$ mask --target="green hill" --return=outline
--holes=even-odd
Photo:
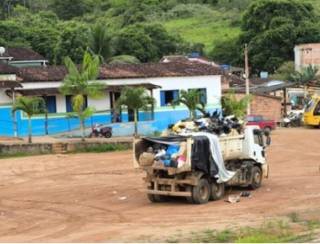
[[[235,39],[240,35],[242,14],[251,2],[260,0],[118,0],[14,0],[10,1],[0,1],[0,46],[21,46],[31,48],[45,56],[53,63],[62,63],[63,57],[69,56],[78,63],[85,48],[94,46],[91,42],[92,27],[100,23],[112,40],[106,44],[111,46],[106,59],[114,56],[125,55],[135,56],[142,62],[158,61],[160,57],[173,53],[187,53],[204,44],[204,51],[208,54],[216,45]],[[317,14],[320,9],[320,0],[303,0],[313,5]],[[149,27],[145,24],[160,24]]]
[[[240,9],[238,8],[233,8],[232,1],[224,7],[220,5],[214,7],[206,6],[207,10],[205,14],[200,11],[195,11],[195,14],[191,17],[184,18],[180,18],[169,20],[163,21],[164,25],[169,32],[177,33],[181,35],[184,39],[190,42],[196,42],[205,44],[205,49],[207,52],[211,50],[217,41],[221,40],[225,40],[239,35],[241,31],[240,28],[241,15],[245,7],[251,0],[246,3],[243,0],[243,4]],[[320,0],[304,0],[304,2],[311,3],[314,7],[316,12],[320,11]]]

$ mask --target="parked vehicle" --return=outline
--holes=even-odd
[[[263,131],[256,126],[247,126],[243,134],[235,136],[222,136],[217,139],[217,144],[215,150],[217,154],[216,157],[209,153],[203,153],[205,148],[205,143],[196,143],[200,139],[196,135],[186,136],[147,138],[137,139],[134,144],[134,167],[143,169],[146,173],[146,177],[144,179],[147,184],[147,196],[151,202],[158,202],[165,201],[167,196],[171,196],[186,197],[189,202],[197,204],[202,204],[206,203],[210,200],[217,200],[223,198],[226,186],[249,186],[253,189],[257,189],[261,186],[263,178],[268,176],[268,166],[265,156],[265,149],[271,142],[270,136],[266,132],[267,140],[265,140]],[[152,148],[158,145],[157,143],[161,143],[169,145],[175,143],[186,144],[185,151],[186,151],[185,164],[181,167],[166,166],[159,164],[155,157],[152,156]],[[204,167],[199,167],[194,163],[199,162],[199,157],[201,161],[208,161],[208,170]],[[210,174],[214,167],[212,165],[212,160],[218,166],[218,173]],[[151,155],[151,158],[147,160],[142,155]],[[205,132],[200,135],[206,135]],[[221,160],[218,159],[221,154]]]
[[[248,116],[247,117],[247,125],[254,125],[259,126],[259,128],[265,131],[272,132],[270,131],[276,129],[276,122],[273,120],[268,120],[263,117],[264,116],[258,115],[250,115]]]
[[[303,113],[300,113],[290,112],[288,116],[284,118],[282,122],[284,127],[300,127],[302,125]]]
[[[304,123],[305,125],[316,126],[320,126],[320,98],[319,96],[315,96],[310,100],[305,109],[304,116]]]
[[[100,137],[111,138],[112,136],[112,127],[101,125],[103,124],[95,124],[92,129],[92,131],[90,135],[91,139],[93,137]]]

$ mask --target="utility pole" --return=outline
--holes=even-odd
[[[17,137],[18,135],[18,128],[17,123],[16,112],[14,111],[12,111],[13,128],[14,133],[14,137]],[[14,105],[16,101],[16,97],[15,90],[14,88],[11,89],[12,93],[12,99],[13,105]]]
[[[245,58],[245,78],[246,92],[246,96],[249,96],[250,94],[250,89],[249,74],[250,76],[249,71],[249,63],[248,50],[248,46],[249,45],[245,44],[245,48],[244,52]],[[251,110],[250,101],[247,106],[247,115],[249,115],[251,114]]]

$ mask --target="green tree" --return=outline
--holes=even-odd
[[[295,45],[304,42],[320,41],[320,31],[312,5],[301,1],[291,0],[262,0],[260,1],[254,1],[244,13],[242,21],[242,33],[240,37],[240,43],[239,47],[243,47],[245,43],[249,43],[249,50],[250,62],[252,66],[253,72],[257,73],[262,70],[268,71],[272,73],[284,62],[293,59],[293,49]]]
[[[58,27],[62,29],[60,39],[55,48],[55,62],[60,65],[66,57],[70,57],[75,63],[81,63],[83,56],[89,45],[89,41],[90,33],[88,26],[84,24],[72,21],[70,22],[65,22]]]
[[[0,24],[0,36],[4,40],[0,41],[0,45],[3,45],[9,47],[25,47],[30,48],[39,53],[51,61],[53,61],[54,57],[54,49],[60,37],[60,33],[57,27],[58,23],[58,19],[56,15],[52,12],[48,11],[41,11],[37,13],[33,13],[28,9],[19,5],[14,8],[14,12],[9,20],[3,21]]]
[[[210,50],[209,56],[211,59],[222,64],[238,65],[241,64],[242,60],[240,60],[242,54],[240,53],[242,48],[238,48],[242,45],[240,44],[237,36],[237,38],[233,38],[226,40],[221,40],[216,43],[211,51]]]
[[[295,65],[293,61],[290,61],[283,63],[270,78],[284,81],[291,81],[292,75],[293,74],[295,69]]]
[[[53,0],[51,7],[54,11],[59,17],[60,18],[65,20],[69,20],[75,17],[81,16],[90,11],[91,10],[90,6],[87,1],[83,0]]]
[[[303,86],[304,88],[304,97],[306,100],[308,93],[308,86],[312,84],[312,83],[316,84],[319,82],[320,78],[318,74],[319,72],[319,68],[316,66],[308,65],[310,66],[304,67],[300,70],[302,71],[297,71],[292,74],[291,77],[292,80],[298,84],[296,85]]]
[[[247,107],[251,100],[251,96],[245,96],[242,98],[238,99],[236,96],[234,91],[229,92],[229,93],[222,97],[221,101],[222,105],[222,108],[224,116],[228,116],[233,115],[237,117],[238,118],[242,118],[245,116]]]
[[[115,55],[130,55],[136,57],[143,62],[158,61],[163,55],[173,54],[177,51],[181,40],[171,35],[165,30],[163,26],[157,24],[147,25],[138,24],[127,27],[120,31],[115,38]]]
[[[90,49],[94,54],[99,56],[102,62],[105,62],[111,55],[111,39],[109,35],[105,26],[101,24],[97,24],[90,29],[89,47]]]
[[[134,114],[134,135],[138,137],[138,112],[140,109],[145,110],[149,107],[147,106],[154,104],[155,102],[154,98],[147,94],[147,90],[146,89],[142,87],[132,88],[126,87],[122,92],[120,98],[117,100],[117,104],[116,104],[118,108],[124,105],[129,109],[133,110]]]
[[[185,105],[188,108],[189,112],[189,118],[192,120],[196,118],[196,111],[198,110],[202,112],[203,110],[204,112],[204,105],[201,101],[201,94],[198,90],[194,89],[192,89],[187,91],[183,90],[180,91],[179,98],[173,102],[174,107],[175,106],[181,104]]]
[[[43,112],[44,105],[44,101],[42,98],[38,97],[25,97],[21,96],[23,97],[18,97],[13,106],[13,110],[14,112],[20,110],[27,114],[28,120],[28,142],[31,143],[32,143],[32,126],[31,119],[33,115]]]
[[[85,141],[85,119],[91,116],[94,112],[94,108],[90,107],[85,108],[85,96],[96,99],[100,98],[104,93],[105,89],[105,85],[99,82],[95,82],[99,74],[99,70],[100,64],[99,57],[93,56],[86,51],[84,54],[82,63],[80,69],[68,56],[65,60],[65,64],[67,68],[68,73],[64,80],[60,90],[64,95],[72,95],[72,106],[73,110],[77,115],[79,119],[80,123],[80,129],[82,133],[82,140]]]
[[[30,42],[26,40],[26,32],[24,28],[20,24],[13,20],[8,20],[4,21],[0,21],[0,36],[2,40],[1,41],[0,45],[10,47],[30,47]]]

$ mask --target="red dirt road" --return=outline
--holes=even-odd
[[[291,212],[303,213],[314,218],[320,219],[320,130],[294,129],[278,130],[273,134],[273,144],[268,153],[268,160],[270,164],[270,178],[264,181],[263,187],[253,193],[252,198],[242,198],[240,203],[231,205],[223,201],[211,202],[205,205],[190,205],[183,201],[176,201],[160,204],[150,204],[145,196],[142,178],[143,174],[132,169],[132,152],[124,152],[97,154],[57,155],[40,156],[0,160],[0,241],[4,242],[83,242],[132,241],[165,241],[168,237],[178,233],[189,233],[196,230],[224,228],[232,226],[258,224],[268,219],[285,216]]]

